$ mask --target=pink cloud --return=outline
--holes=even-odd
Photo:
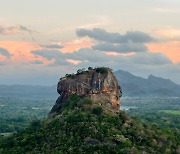
[[[75,65],[77,65],[81,63],[81,61],[70,59],[66,59],[66,61]]]
[[[151,43],[147,44],[148,48],[149,48],[150,52],[161,52],[165,54],[167,56],[175,63],[179,63],[180,61],[180,42],[178,41],[168,41],[170,42],[155,43]]]
[[[29,61],[31,61],[35,59],[33,55],[29,52],[32,50],[39,49],[41,48],[37,43],[24,41],[0,41],[0,47],[3,48],[7,49],[9,52],[9,53],[13,55],[10,60],[11,63],[25,63]]]

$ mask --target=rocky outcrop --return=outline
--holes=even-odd
[[[120,98],[122,94],[121,89],[111,69],[107,68],[95,68],[97,69],[92,69],[85,71],[78,72],[77,74],[69,75],[63,78],[61,78],[57,86],[57,90],[60,95],[52,109],[49,114],[49,117],[53,117],[53,116],[57,115],[62,106],[62,104],[68,100],[69,96],[75,94],[82,97],[87,97],[91,99],[92,99],[93,103],[103,106],[104,106],[116,112],[119,111],[120,107]]]

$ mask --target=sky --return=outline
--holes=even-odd
[[[161,77],[170,79],[180,85],[180,22],[179,18],[180,14],[180,0],[122,0],[78,0],[74,1],[66,0],[32,0],[28,1],[22,0],[0,0],[1,3],[0,8],[0,84],[52,85],[57,83],[59,79],[67,73],[74,73],[77,69],[91,67],[99,67],[103,66],[112,68],[114,71],[121,70],[127,71],[135,75],[147,78],[151,74]]]

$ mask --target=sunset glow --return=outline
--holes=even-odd
[[[175,63],[180,63],[180,42],[178,41],[172,41],[170,42],[157,43],[147,44],[147,45],[150,51],[153,52],[161,52],[163,53],[167,56]]]
[[[103,2],[92,0],[64,1],[60,0],[48,1],[36,0],[26,1],[21,0],[18,2],[8,0],[3,2],[1,9],[0,20],[0,80],[3,84],[10,82],[13,75],[15,84],[17,83],[21,84],[20,77],[25,80],[30,76],[32,84],[40,84],[41,80],[39,77],[43,74],[50,74],[46,77],[51,80],[45,81],[49,84],[56,79],[57,76],[62,76],[68,72],[73,72],[80,68],[86,68],[90,66],[103,66],[110,67],[115,70],[121,69],[126,71],[133,72],[145,78],[150,74],[169,78],[178,83],[180,83],[180,30],[179,18],[180,12],[180,5],[179,1],[150,1],[140,0],[138,3],[133,0],[123,1],[125,0],[103,1]]]

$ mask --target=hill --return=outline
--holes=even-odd
[[[42,122],[38,121],[32,123],[30,127],[23,131],[13,135],[11,137],[0,140],[0,153],[95,153],[142,153],[178,153],[179,149],[178,145],[180,140],[179,139],[178,134],[169,130],[163,129],[160,128],[156,125],[145,124],[128,117],[125,112],[121,112],[117,114],[106,114],[101,107],[91,107],[91,101],[85,98],[83,99],[77,96],[78,95],[73,95],[63,108],[63,109],[57,117],[50,120],[46,120]]]
[[[146,79],[141,77],[136,76],[130,73],[125,71],[120,70],[115,72],[115,75],[118,81],[122,88],[123,92],[123,96],[130,97],[179,97],[180,95],[180,85],[176,84],[170,80],[159,77],[158,77],[151,75]]]
[[[89,153],[87,154],[96,153],[118,153],[122,154],[133,153],[180,153],[180,136],[179,129],[172,130],[159,127],[157,124],[152,124],[144,123],[129,117],[124,111],[117,111],[117,106],[113,106],[119,104],[119,98],[113,97],[121,95],[121,88],[117,85],[117,81],[110,69],[104,68],[96,68],[85,71],[78,71],[77,74],[69,74],[62,78],[60,80],[57,87],[58,91],[61,95],[56,102],[50,113],[49,118],[42,121],[34,121],[31,126],[24,130],[14,134],[9,137],[0,137],[0,153],[6,154],[7,153],[63,153]],[[78,89],[76,90],[77,85],[79,85]]]
[[[91,107],[91,101],[85,98],[83,99],[76,95],[73,95],[66,104],[63,108],[60,113],[57,117],[50,120],[46,120],[42,122],[38,121],[31,124],[31,126],[24,131],[18,133],[8,138],[0,140],[0,153],[90,153],[137,153],[179,153],[179,148],[178,146],[179,142],[179,138],[177,132],[173,132],[169,130],[163,129],[160,128],[156,125],[145,124],[128,117],[125,112],[120,112],[116,114],[106,114],[102,107]]]

